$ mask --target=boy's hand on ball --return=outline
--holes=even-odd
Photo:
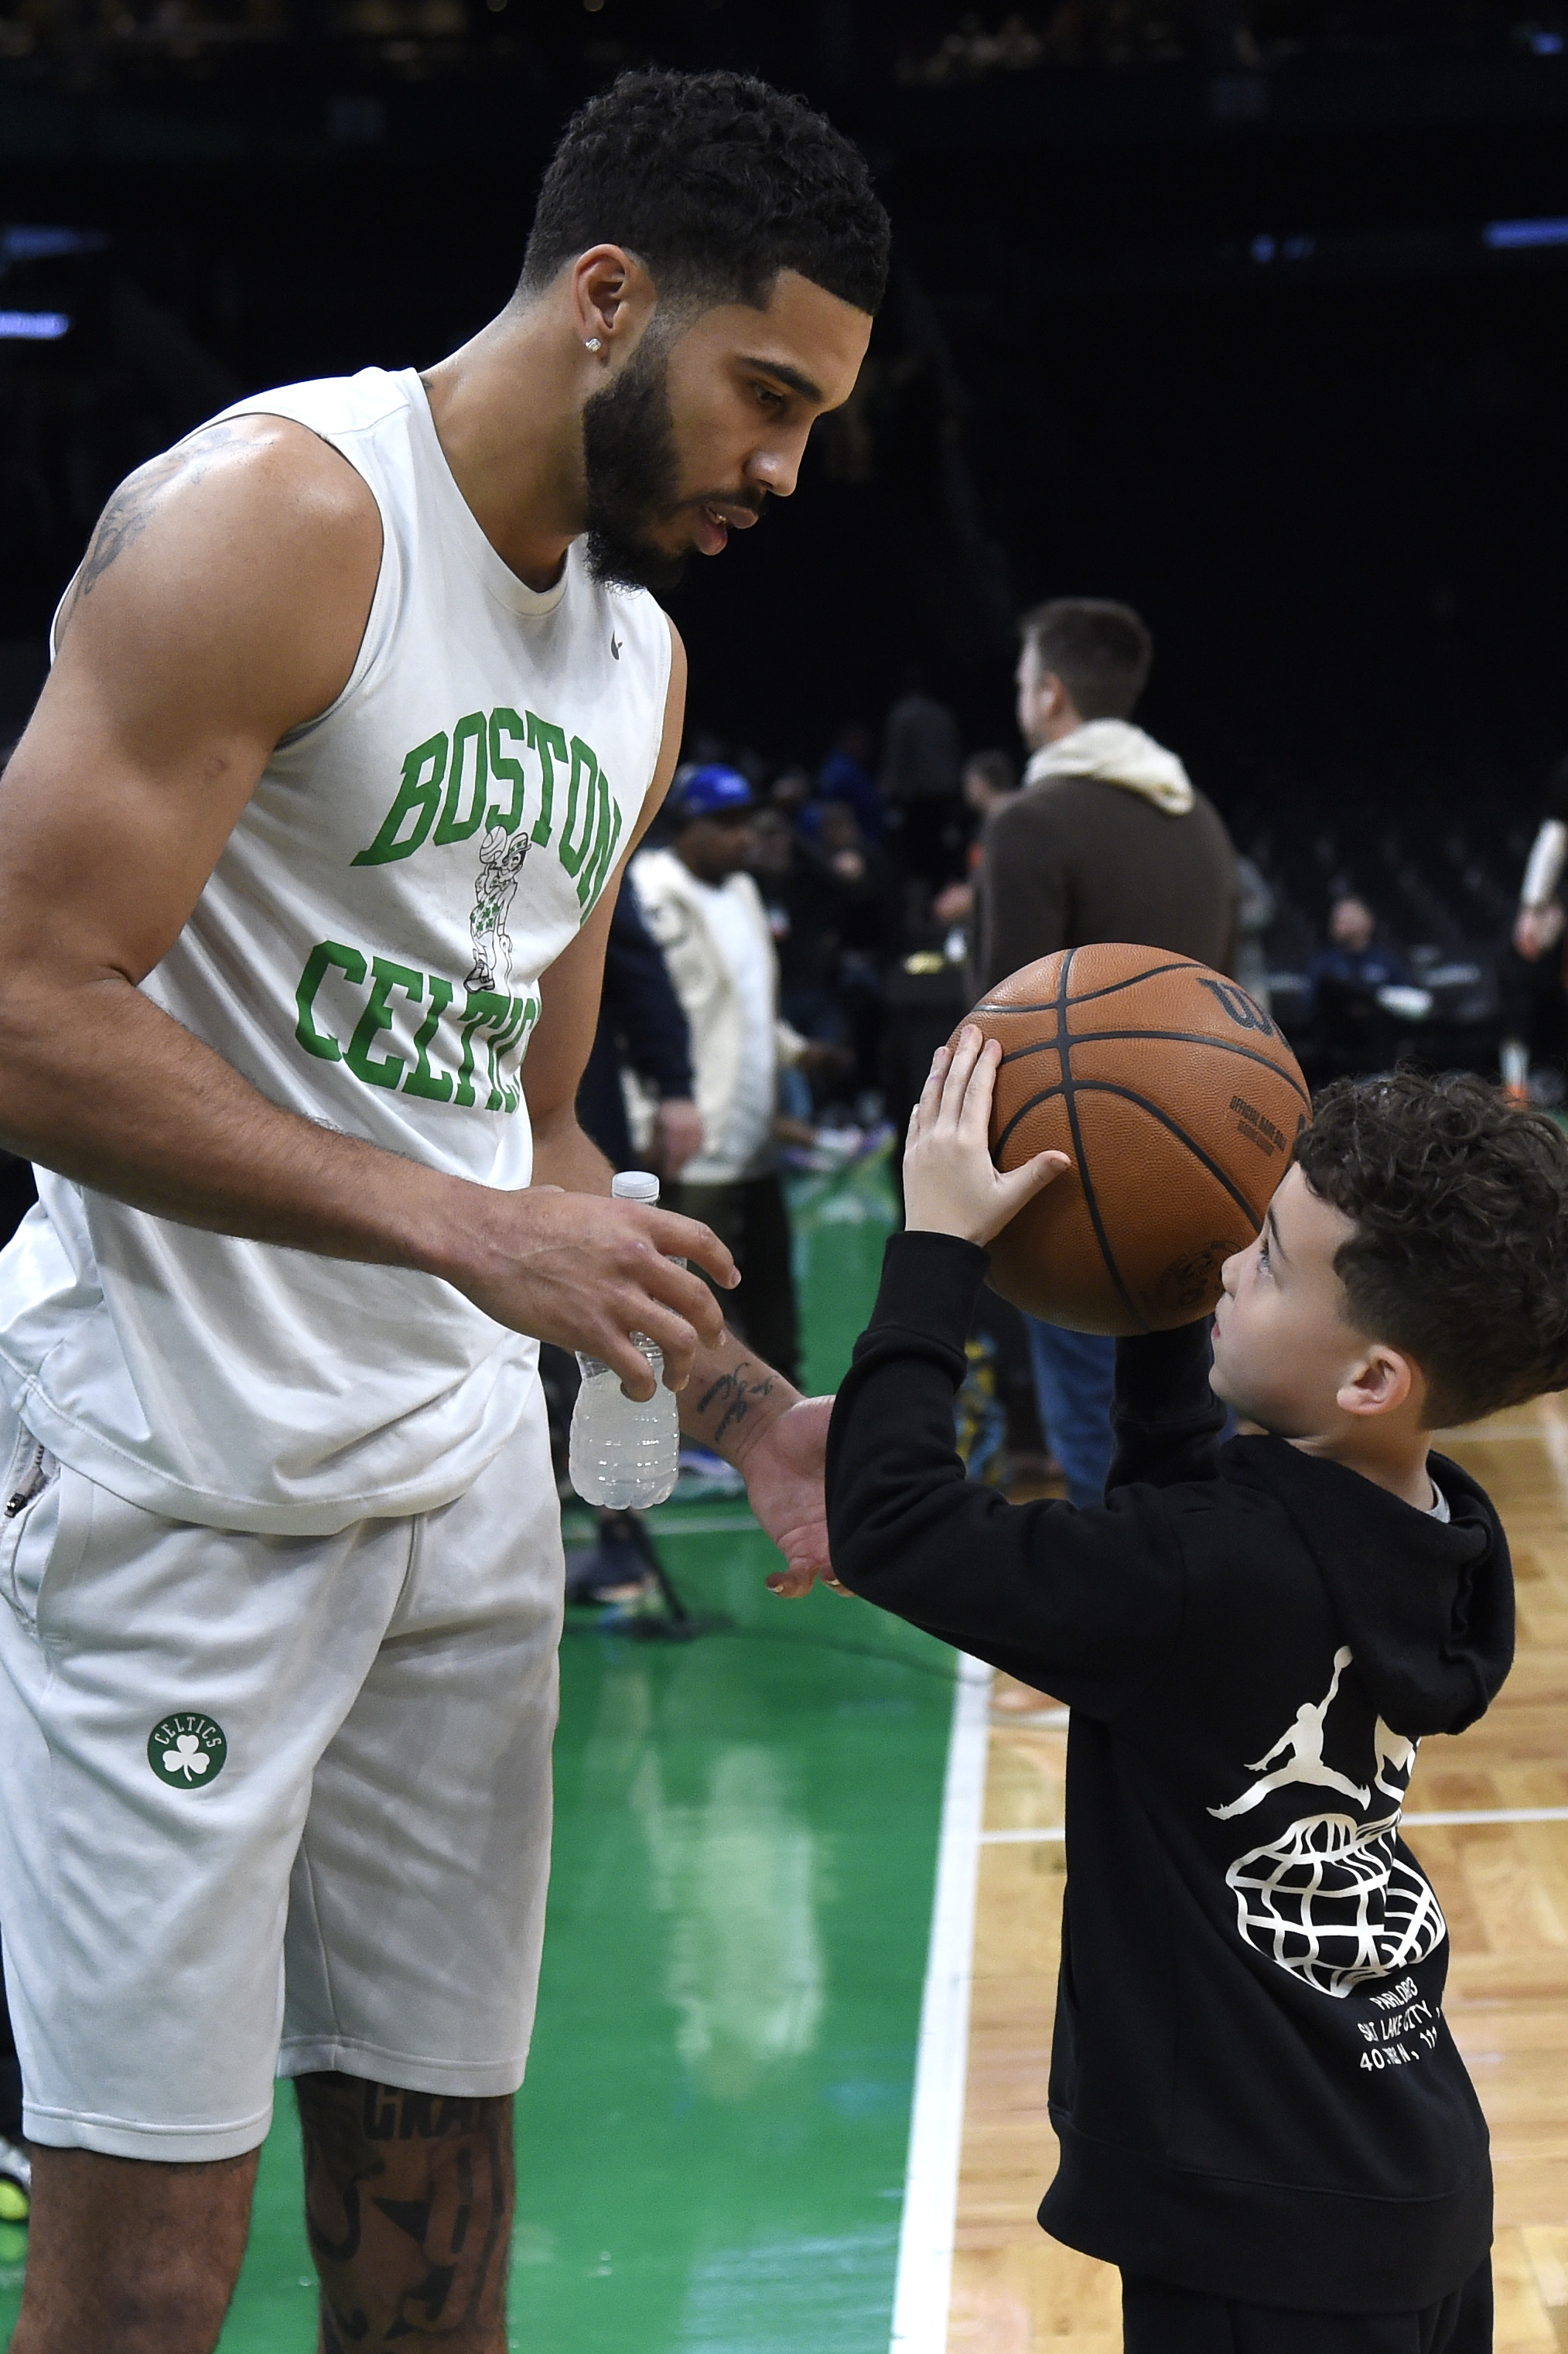
[[[1003,1049],[974,1026],[966,1023],[954,1044],[938,1049],[927,1084],[911,1119],[903,1169],[907,1229],[945,1233],[981,1245],[988,1244],[1036,1194],[1071,1165],[1065,1153],[1046,1150],[1012,1172],[998,1171],[991,1158],[989,1135],[994,1081]]]

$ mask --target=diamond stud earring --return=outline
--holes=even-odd
[[[584,348],[591,353],[597,353],[601,347],[601,339],[597,335],[585,339]]]

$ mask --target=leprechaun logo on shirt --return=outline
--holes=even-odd
[[[473,960],[461,984],[346,941],[322,941],[310,950],[297,989],[297,1042],[308,1055],[340,1065],[359,1082],[438,1103],[513,1114],[523,1101],[519,1071],[541,1003],[535,992],[510,993],[514,946],[507,924],[526,859],[546,850],[571,881],[582,921],[592,912],[614,866],[624,813],[591,746],[552,721],[499,707],[467,715],[407,753],[399,787],[375,839],[350,863],[372,868],[481,837],[469,925]],[[405,1053],[383,1050],[398,997],[425,1009]],[[344,993],[368,989],[362,1009],[344,1002]]]
[[[176,1788],[194,1789],[208,1787],[221,1771],[227,1758],[228,1742],[222,1728],[211,1716],[200,1712],[183,1712],[169,1714],[154,1726],[147,1744],[148,1762],[158,1780]]]

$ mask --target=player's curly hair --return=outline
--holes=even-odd
[[[1467,1072],[1430,1076],[1403,1068],[1384,1076],[1331,1084],[1316,1099],[1312,1120],[1298,1139],[1295,1158],[1312,1189],[1356,1225],[1334,1259],[1357,1328],[1408,1354],[1427,1380],[1427,1420],[1432,1426],[1462,1424],[1568,1384],[1568,1140],[1544,1114],[1510,1104],[1494,1085]]]
[[[649,69],[626,71],[570,118],[546,173],[525,253],[521,291],[536,292],[568,261],[601,241],[622,245],[644,263],[663,299],[765,303],[779,271],[791,269],[861,311],[875,313],[886,284],[890,228],[863,154],[821,114],[752,76],[723,69],[697,74]]]

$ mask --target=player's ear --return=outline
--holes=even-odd
[[[1372,1342],[1350,1371],[1338,1390],[1337,1402],[1342,1411],[1363,1418],[1396,1411],[1412,1396],[1420,1377],[1410,1358],[1385,1343]]]

